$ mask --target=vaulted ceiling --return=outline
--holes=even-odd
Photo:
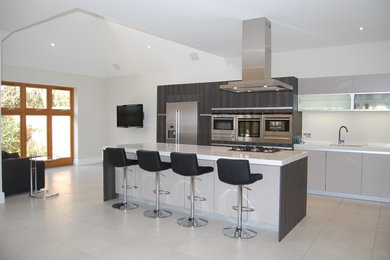
[[[281,52],[386,41],[390,41],[390,0],[296,0],[292,1],[278,0],[202,0],[194,1],[172,0],[40,0],[29,1],[21,0],[0,0],[0,30],[6,33],[7,37],[3,42],[3,64],[11,66],[18,66],[104,77],[173,70],[211,67],[228,63],[229,59],[241,57],[241,30],[242,20],[266,16],[272,23],[272,52]]]

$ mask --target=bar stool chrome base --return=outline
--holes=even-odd
[[[118,202],[120,203],[116,203],[112,205],[112,207],[120,210],[130,210],[135,209],[139,207],[139,205],[137,204],[126,202]]]
[[[172,215],[172,212],[165,210],[160,209],[158,210],[148,210],[143,213],[145,217],[154,218],[164,218],[168,217]]]
[[[244,227],[240,228],[236,226],[231,226],[233,227],[227,227],[223,229],[223,234],[231,238],[247,239],[255,237],[257,234],[257,232],[251,229],[247,228]]]
[[[197,228],[195,227],[200,227],[204,226],[208,224],[208,221],[205,219],[197,217],[192,218],[189,216],[185,216],[187,217],[184,217],[177,219],[177,224],[184,227],[192,227]]]

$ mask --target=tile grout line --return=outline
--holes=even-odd
[[[312,246],[321,234],[329,222],[331,218],[340,206],[341,204],[344,200],[345,199],[341,199],[337,206],[330,215],[327,221],[323,226],[320,231],[319,231],[317,235],[313,240],[309,246],[305,251],[301,259],[304,259],[307,253]]]
[[[371,254],[371,259],[373,259],[373,257],[376,241],[377,236],[378,232],[380,218],[382,210],[382,203],[380,203],[380,208],[378,216],[376,228],[375,233],[372,249]]]

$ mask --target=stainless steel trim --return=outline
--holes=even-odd
[[[236,140],[240,142],[261,142],[261,138],[263,134],[262,132],[263,126],[262,119],[262,115],[256,114],[244,114],[242,115],[236,115],[236,130],[237,128],[236,135]],[[239,131],[240,131],[239,127],[240,125],[240,121],[255,121],[259,122],[259,135],[258,137],[244,136],[239,136]]]
[[[227,115],[219,114],[217,115],[212,115],[211,118],[211,140],[214,141],[236,141],[236,120],[235,115]],[[231,120],[232,125],[232,129],[230,130],[222,130],[214,129],[214,125],[215,121],[222,120],[227,120],[225,119]]]
[[[236,110],[287,110],[292,109],[294,108],[290,106],[288,107],[243,107],[225,108],[211,108],[212,111],[219,111]]]
[[[271,78],[271,23],[266,17],[257,18],[243,21],[242,28],[242,81],[230,82],[225,85],[220,85],[220,89],[238,93],[245,92],[270,91],[291,90],[294,88],[290,85],[285,83]]]
[[[290,140],[290,138],[288,137],[279,137],[273,136],[271,137],[263,137],[263,139],[269,139],[284,140]]]
[[[293,133],[292,125],[292,115],[290,114],[273,114],[269,115],[263,115],[263,122],[262,141],[265,142],[277,143],[292,144],[292,131]],[[283,120],[288,121],[289,127],[289,131],[285,132],[271,131],[266,131],[266,127],[267,123],[266,122],[270,120]]]

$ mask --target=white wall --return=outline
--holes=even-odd
[[[60,86],[73,87],[75,90],[75,127],[74,131],[75,137],[75,163],[82,163],[96,162],[101,159],[101,149],[106,140],[105,123],[105,103],[106,101],[104,80],[99,78],[63,73],[38,70],[18,67],[3,66],[3,80],[8,81],[22,82]]]
[[[142,75],[127,77],[106,79],[107,90],[109,90],[107,94],[107,105],[106,109],[107,113],[108,141],[108,145],[113,144],[120,144],[142,142],[156,142],[157,94],[157,85],[163,85],[185,83],[204,82],[221,81],[241,78],[241,71],[236,66],[230,65],[226,65],[220,68],[194,71],[177,71],[166,73]],[[144,107],[145,120],[144,121],[144,128],[116,128],[116,106],[126,104],[135,104],[136,103],[142,103]]]
[[[303,124],[302,133],[311,133],[312,137],[305,141],[324,141],[337,143],[339,127],[343,125],[347,127],[349,131],[345,134],[344,129],[341,136],[345,137],[346,142],[363,144],[368,143],[385,143],[390,144],[390,136],[389,132],[390,126],[390,112],[354,112],[303,112]]]

